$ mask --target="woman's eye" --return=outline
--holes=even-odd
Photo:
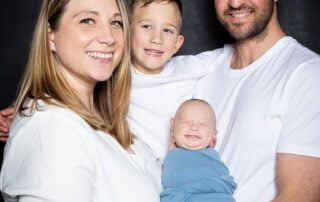
[[[114,22],[113,20],[111,24],[116,26],[119,27],[123,28],[123,22],[119,20],[115,20]]]
[[[142,28],[146,29],[150,29],[152,27],[149,25],[142,25]]]
[[[85,18],[87,19],[83,19],[79,22],[82,24],[84,24],[91,25],[95,23],[95,21],[94,20],[90,18]]]

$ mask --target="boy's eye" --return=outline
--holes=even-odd
[[[119,27],[123,28],[123,22],[119,20],[114,20],[116,21],[112,21],[111,24],[116,26]]]
[[[86,19],[82,19],[80,22],[81,24],[85,24],[90,25],[94,24],[95,22],[93,19],[89,18],[84,18]]]
[[[165,28],[163,31],[169,33],[174,33],[172,29]]]

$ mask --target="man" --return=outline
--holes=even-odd
[[[235,40],[233,45],[225,45],[223,49],[214,50],[222,53],[213,73],[198,82],[197,97],[207,100],[216,109],[219,135],[217,147],[238,185],[235,195],[236,201],[250,202],[263,201],[315,201],[320,201],[320,93],[320,57],[304,47],[292,38],[285,35],[278,22],[276,1],[270,0],[215,0],[216,12],[219,20],[226,29]]]

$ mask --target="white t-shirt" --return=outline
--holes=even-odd
[[[6,145],[4,159],[0,179],[0,187],[6,201],[34,202],[41,201],[68,202],[140,202],[154,202],[159,201],[159,195],[162,190],[160,182],[160,167],[142,142],[136,140],[132,147],[136,154],[128,154],[113,137],[101,131],[95,131],[82,119],[75,113],[67,109],[42,104],[42,111],[37,111],[30,117],[18,117],[13,123],[9,140]]]
[[[212,74],[199,80],[196,97],[208,100],[215,110],[217,118],[218,138],[217,147],[222,159],[227,165],[238,186],[234,196],[237,202],[264,202],[272,200],[276,195],[275,178],[275,169],[276,153],[289,153],[316,157],[320,157],[320,57],[301,45],[291,37],[284,37],[256,61],[245,68],[238,70],[230,69],[230,62],[233,52],[233,48],[227,44],[222,50],[222,56]]]
[[[179,56],[174,58],[166,64],[165,68],[160,74],[154,75],[150,75],[139,72],[134,68],[132,68],[132,87],[128,120],[131,129],[133,133],[145,141],[153,152],[155,157],[162,161],[166,155],[169,135],[170,122],[170,118],[174,117],[176,110],[182,102],[193,97],[194,92],[197,81],[198,78],[209,73],[217,60],[220,54],[219,52],[205,52],[196,56]],[[179,64],[179,68],[174,68]]]

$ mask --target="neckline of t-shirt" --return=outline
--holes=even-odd
[[[157,74],[147,74],[145,73],[140,71],[132,65],[131,66],[132,72],[137,75],[144,77],[155,78],[155,77],[159,77],[164,75],[168,68],[166,68],[166,65],[161,72]]]
[[[285,36],[280,39],[265,53],[257,60],[244,68],[240,69],[232,69],[230,68],[231,64],[231,60],[234,50],[234,48],[229,44],[230,45],[225,45],[224,49],[226,49],[225,55],[226,54],[227,54],[228,60],[227,59],[228,62],[225,69],[225,72],[233,76],[241,76],[250,73],[263,65],[260,64],[266,61],[270,58],[277,54],[281,51],[284,46],[286,46],[289,41],[294,40],[291,36]]]

